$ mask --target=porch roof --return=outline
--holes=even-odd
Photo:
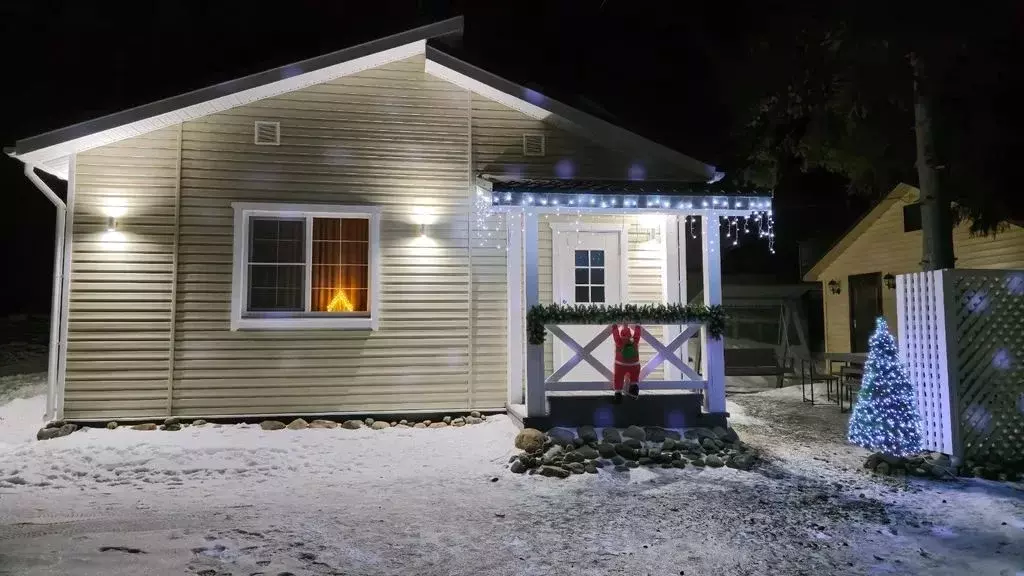
[[[757,212],[770,212],[772,207],[772,192],[764,189],[715,183],[658,180],[646,181],[556,179],[524,179],[514,180],[483,174],[476,181],[480,190],[490,194],[490,205],[495,208],[535,207],[540,210],[566,208],[604,211],[645,210],[694,213],[709,210],[726,216],[741,215]]]

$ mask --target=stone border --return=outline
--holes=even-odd
[[[510,472],[521,474],[525,473],[567,479],[571,474],[598,473],[599,469],[611,466],[617,471],[625,471],[642,466],[681,469],[688,466],[717,468],[725,466],[742,470],[751,470],[759,460],[758,453],[741,441],[733,428],[692,428],[682,432],[658,427],[603,428],[600,437],[593,426],[581,426],[574,431],[568,428],[553,428],[546,433],[530,428],[522,430],[515,439],[515,446],[524,451],[508,460]]]

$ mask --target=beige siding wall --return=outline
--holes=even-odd
[[[78,158],[66,412],[68,418],[127,418],[131,417],[450,410],[503,407],[506,395],[507,297],[504,217],[475,213],[471,173],[516,170],[524,176],[554,176],[559,161],[570,159],[575,177],[624,177],[640,168],[647,177],[689,177],[652,161],[608,151],[423,73],[422,55],[194,121],[174,128],[94,150]],[[381,313],[379,331],[233,331],[229,330],[234,201],[381,205]],[[630,238],[630,302],[653,302],[661,299],[661,260],[634,225]],[[104,242],[101,204],[120,201],[127,209],[120,223],[125,242]],[[281,146],[256,146],[251,142],[255,119],[281,122]],[[551,300],[551,228],[541,223],[543,299]],[[548,154],[543,158],[521,157],[522,133],[544,131]],[[415,220],[426,211],[435,219],[423,240]]]
[[[850,351],[849,308],[849,275],[878,272],[896,275],[921,270],[922,231],[903,232],[903,207],[917,200],[918,193],[914,190],[889,209],[862,235],[827,268],[820,274],[819,279],[823,284],[826,332],[826,350],[836,352]],[[1024,229],[1014,226],[990,236],[971,236],[967,225],[962,225],[954,230],[954,244],[957,268],[981,268],[1024,269]],[[883,287],[883,312],[894,332],[898,331],[895,291]],[[842,283],[842,292],[837,295],[831,294],[827,286],[832,278]]]
[[[87,417],[154,416],[166,414],[170,344],[171,301],[179,129],[174,127],[77,155],[76,162],[65,395],[65,416],[70,418]],[[114,206],[125,210],[117,234],[107,234],[106,212]]]

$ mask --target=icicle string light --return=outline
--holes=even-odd
[[[849,421],[848,438],[851,443],[895,457],[903,457],[919,453],[922,449],[921,421],[918,413],[915,390],[909,379],[906,369],[900,361],[896,341],[889,331],[884,316],[876,319],[876,329],[869,341],[869,354],[864,369],[861,388]]]

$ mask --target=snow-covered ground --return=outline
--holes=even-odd
[[[0,379],[0,463],[0,574],[151,575],[364,575],[410,574],[539,575],[923,574],[1024,575],[1024,493],[1021,486],[974,480],[947,483],[913,480],[909,484],[869,477],[859,468],[865,453],[844,443],[845,418],[835,406],[801,404],[799,387],[736,396],[729,407],[742,438],[763,450],[769,461],[752,473],[728,469],[639,469],[558,479],[513,475],[505,469],[516,430],[505,416],[462,428],[426,429],[261,431],[257,426],[189,427],[177,432],[92,429],[45,442],[32,441],[42,409],[41,376]]]

